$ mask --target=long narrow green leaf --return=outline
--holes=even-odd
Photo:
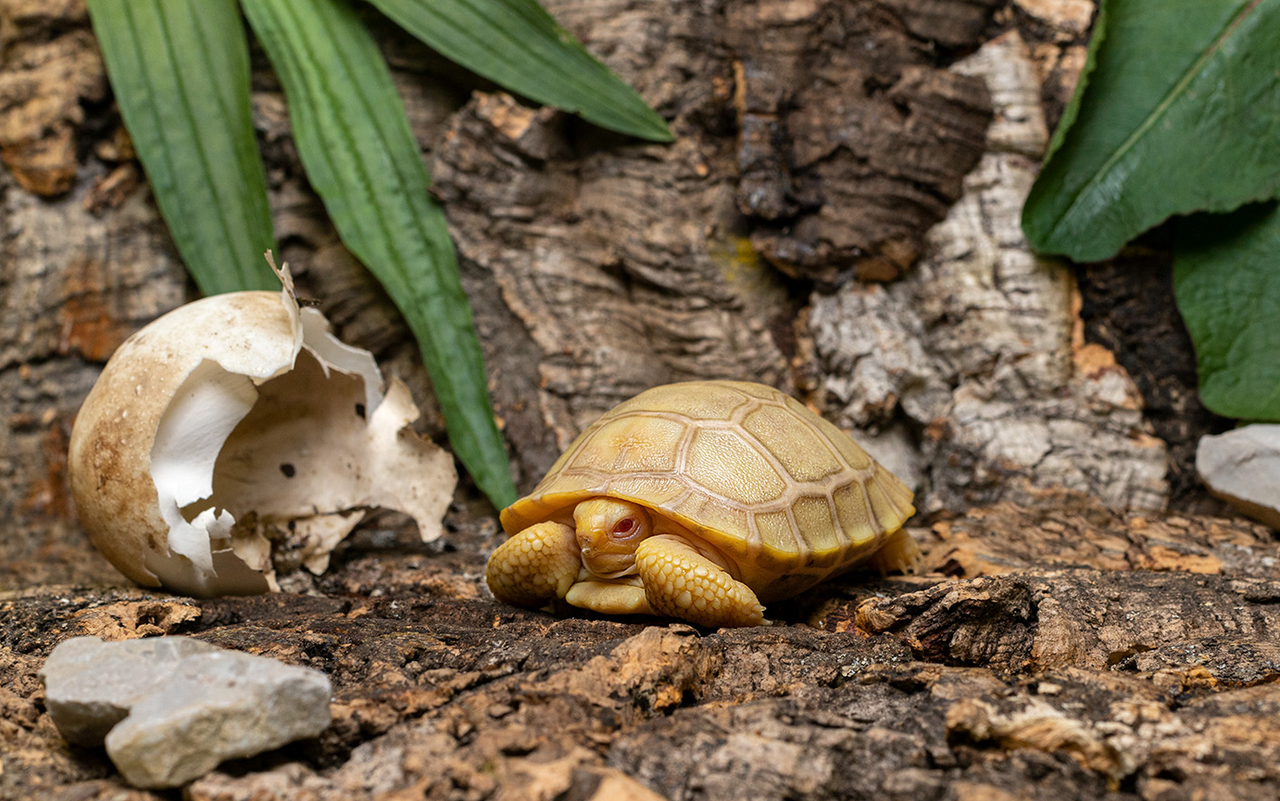
[[[1272,197],[1280,186],[1280,129],[1280,0],[1105,0],[1106,32],[1089,45],[1097,67],[1079,89],[1078,113],[1042,171],[1024,207],[1023,227],[1032,246],[1041,252],[1064,254],[1078,261],[1095,261],[1113,256],[1127,241],[1172,215],[1201,211],[1229,211],[1248,202]]]
[[[260,255],[274,245],[264,171],[251,122],[249,60],[245,34],[235,0],[89,0],[88,7],[118,104],[161,211],[187,267],[205,294],[247,289],[279,289],[279,282]]]
[[[508,462],[488,398],[483,356],[457,269],[456,258],[441,208],[428,196],[428,176],[404,110],[378,48],[346,0],[244,0],[244,10],[283,83],[297,148],[312,184],[324,202],[345,245],[374,273],[405,317],[416,336],[447,424],[453,449],[494,505],[505,506],[516,498]]]
[[[1280,421],[1280,273],[1276,268],[1280,245],[1280,205],[1272,202],[1248,206],[1228,215],[1198,215],[1179,222],[1175,248],[1175,296],[1195,345],[1202,403],[1217,414],[1250,420]]]
[[[534,0],[371,0],[372,4],[406,30],[449,59],[513,91],[537,101],[576,114],[600,126],[649,140],[670,142],[673,138],[664,120],[645,103],[638,93],[592,56]]]

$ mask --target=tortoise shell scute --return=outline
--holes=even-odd
[[[666,385],[645,391],[603,415],[573,442],[534,491],[502,512],[502,524],[510,534],[560,513],[587,497],[610,496],[642,504],[684,526],[734,563],[742,579],[767,598],[771,586],[787,596],[867,557],[914,512],[910,489],[872,459],[850,436],[786,394],[768,386],[744,382],[706,381]]]

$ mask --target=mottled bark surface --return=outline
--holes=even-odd
[[[1079,282],[1083,301],[1080,315],[1087,339],[1113,351],[1119,364],[1132,375],[1144,398],[1144,415],[1156,436],[1168,443],[1170,453],[1168,474],[1171,502],[1183,509],[1223,513],[1223,503],[1205,495],[1194,469],[1195,446],[1202,435],[1222,433],[1235,425],[1234,421],[1216,416],[1203,407],[1197,394],[1194,353],[1191,340],[1176,310],[1173,294],[1173,269],[1171,253],[1155,249],[1136,248],[1112,261],[1079,269]]]
[[[1196,437],[1220,424],[1195,406],[1193,359],[1167,297],[1167,268],[1121,261],[1077,271],[1028,252],[1016,213],[1081,65],[1093,4],[1084,0],[706,0],[656,4],[556,1],[548,7],[671,121],[677,142],[659,147],[609,135],[552,110],[533,109],[448,65],[371,14],[452,226],[518,482],[528,488],[579,430],[616,402],[654,384],[690,378],[752,378],[790,390],[857,435],[917,488],[923,568],[917,577],[848,576],[767,610],[773,626],[708,632],[659,620],[609,620],[513,609],[494,602],[480,578],[498,528],[492,510],[464,485],[439,543],[423,546],[400,517],[376,516],[340,548],[325,575],[294,574],[275,596],[194,601],[134,589],[87,545],[66,488],[65,447],[75,413],[106,358],[129,333],[193,295],[119,124],[81,2],[0,1],[0,399],[0,513],[8,524],[0,543],[0,798],[160,799],[125,787],[102,752],[66,746],[46,716],[36,670],[55,644],[78,633],[116,639],[176,633],[326,671],[335,684],[334,725],[320,738],[222,767],[182,791],[189,799],[751,799],[768,798],[1111,799],[1274,798],[1280,794],[1277,647],[1280,549],[1271,530],[1224,515],[1188,477]],[[317,300],[345,339],[373,351],[424,407],[423,432],[444,436],[415,347],[385,295],[341,245],[300,169],[278,84],[262,62],[254,72],[254,116],[266,160],[277,236],[303,295]]]
[[[495,392],[518,462],[538,477],[585,424],[621,400],[653,384],[697,378],[750,376],[781,387],[794,388],[798,335],[793,320],[803,300],[784,274],[841,284],[855,271],[888,279],[914,260],[929,226],[941,219],[979,155],[992,110],[984,81],[952,71],[928,32],[931,25],[950,30],[949,48],[974,49],[993,9],[990,5],[885,3],[725,2],[646,6],[613,3],[555,6],[565,23],[591,41],[672,121],[679,140],[671,147],[623,143],[583,149],[579,127],[559,116],[531,111],[500,95],[479,95],[455,117],[433,164],[434,182],[448,209],[471,285],[500,293],[501,303],[481,303],[479,324],[492,334],[491,367],[501,377]]]
[[[43,711],[35,672],[55,642],[77,633],[113,638],[175,633],[324,670],[335,682],[334,726],[318,739],[225,767],[188,787],[189,798],[654,798],[1002,798],[1265,798],[1280,791],[1276,645],[1279,548],[1261,526],[1204,518],[1145,519],[1082,504],[1054,511],[992,506],[918,533],[931,574],[908,579],[844,578],[771,610],[776,626],[713,632],[657,621],[587,620],[512,609],[493,602],[477,582],[487,536],[461,530],[444,551],[366,532],[346,545],[312,594],[192,601],[120,589],[57,587],[12,594],[0,601],[0,735],[5,745],[0,797],[114,798],[123,788],[100,753],[63,744]]]

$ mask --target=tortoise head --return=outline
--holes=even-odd
[[[574,510],[576,534],[584,565],[593,573],[602,578],[613,578],[634,573],[635,551],[638,545],[652,533],[652,522],[648,511],[640,505],[610,498],[592,498],[578,503]]]

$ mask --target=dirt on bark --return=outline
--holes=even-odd
[[[57,641],[83,633],[111,639],[182,632],[214,644],[325,671],[334,683],[334,725],[319,738],[219,768],[183,791],[190,799],[334,798],[862,798],[1264,798],[1280,792],[1277,764],[1280,655],[1271,635],[1279,624],[1280,551],[1269,530],[1253,524],[1192,517],[1157,520],[1119,515],[1084,503],[1068,510],[1031,510],[1002,504],[915,533],[924,548],[926,574],[896,579],[853,574],[769,610],[774,626],[712,632],[662,620],[605,620],[519,610],[492,601],[479,578],[490,536],[465,525],[442,547],[365,533],[343,546],[333,568],[307,593],[207,600],[180,599],[124,587],[45,587],[9,593],[0,601],[0,736],[5,746],[0,798],[108,799],[129,792],[101,753],[64,744],[44,712],[36,670]]]
[[[116,113],[81,1],[0,0],[0,405],[0,514],[9,524],[0,543],[0,799],[247,801],[269,799],[1145,799],[1271,799],[1280,794],[1279,546],[1272,530],[1234,517],[1196,484],[1190,466],[1197,436],[1223,425],[1195,404],[1193,359],[1170,302],[1158,243],[1084,270],[1035,257],[1021,240],[1015,215],[1081,67],[1094,5],[1086,0],[683,0],[661,4],[549,1],[549,10],[673,123],[672,145],[639,144],[496,91],[370,15],[451,224],[517,481],[528,489],[579,431],[616,402],[652,385],[689,378],[753,378],[793,392],[861,439],[918,490],[921,572],[909,578],[851,574],[767,610],[770,626],[713,632],[659,619],[601,619],[570,610],[524,611],[496,603],[482,584],[485,559],[499,538],[494,511],[464,484],[437,543],[422,545],[402,517],[377,515],[340,546],[324,575],[286,575],[282,594],[200,601],[136,589],[93,551],[79,528],[67,486],[65,450],[75,412],[108,355],[132,331],[193,295]],[[37,670],[57,642],[82,633],[112,639],[178,634],[324,671],[334,682],[333,725],[319,738],[225,765],[177,792],[129,789],[101,751],[66,745],[47,716]],[[255,53],[253,104],[282,255],[346,341],[368,349],[425,404],[421,432],[445,439],[416,346],[387,297],[341,244],[307,182],[289,134],[285,101],[267,64]]]

